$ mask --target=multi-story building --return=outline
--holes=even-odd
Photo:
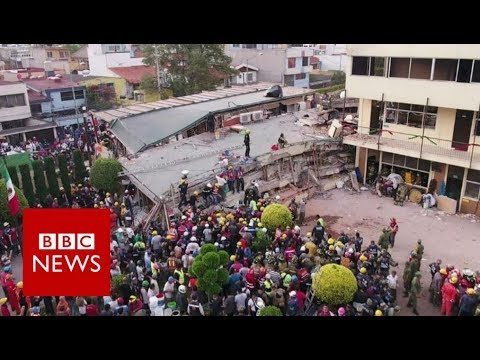
[[[257,80],[261,81],[284,84],[286,86],[292,86],[304,88],[309,88],[309,75],[312,69],[310,59],[314,53],[313,48],[301,47],[291,47],[287,44],[225,44],[225,53],[232,58],[232,65],[236,67],[243,64],[246,68],[253,67],[258,68],[257,76]]]
[[[15,144],[24,141],[35,136],[41,139],[46,138],[52,141],[56,134],[55,129],[56,125],[52,122],[36,120],[32,118],[31,113],[29,99],[27,92],[27,88],[25,84],[20,82],[11,82],[0,80],[0,136],[7,139],[8,143]]]
[[[90,75],[94,76],[113,77],[119,77],[119,75],[109,69],[122,67],[121,68],[144,65],[142,56],[139,45],[129,44],[88,44],[88,58]]]
[[[457,201],[458,211],[480,214],[480,137],[480,45],[409,44],[383,45],[356,44],[347,46],[346,83],[347,96],[359,98],[359,114],[358,133],[344,137],[344,143],[356,146],[356,163],[365,181],[369,181],[378,171],[395,172],[403,175],[406,182],[425,191],[433,178],[438,182],[437,191]]]

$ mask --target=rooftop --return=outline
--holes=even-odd
[[[56,80],[45,78],[41,78],[39,79],[23,79],[23,81],[28,87],[33,89],[37,91],[52,90],[69,88],[82,86],[75,82],[70,81],[63,78]]]
[[[12,82],[14,81],[10,81],[0,80],[0,86],[3,85],[8,85],[17,84],[19,83],[18,81]]]
[[[28,89],[27,91],[30,104],[35,103],[37,103],[49,101],[49,98],[45,96],[42,95],[34,90]]]
[[[173,141],[168,144],[146,150],[130,160],[126,158],[119,159],[127,172],[131,173],[135,178],[154,194],[158,196],[169,190],[171,184],[175,184],[181,175],[181,171],[187,168],[190,172],[189,177],[212,175],[214,171],[220,169],[219,160],[219,155],[227,149],[232,149],[231,153],[240,158],[244,156],[243,136],[227,128],[223,128],[221,138],[216,140],[213,134],[209,132],[177,141]],[[276,144],[280,134],[284,133],[287,141],[291,143],[314,139],[315,131],[313,127],[300,126],[294,123],[297,119],[293,114],[274,117],[257,123],[251,123],[248,127],[251,131],[251,158],[271,151],[271,145]]]
[[[155,68],[145,65],[137,65],[139,66],[119,67],[113,67],[108,69],[110,70],[122,78],[135,85],[140,84],[141,80],[145,75],[150,76],[156,76]]]
[[[238,111],[247,106],[251,107],[281,101],[311,93],[312,91],[299,88],[287,87],[283,88],[283,99],[264,97],[264,90],[268,89],[272,84],[263,83],[254,86],[242,87],[238,86],[211,92],[207,92],[145,104],[141,104],[115,110],[110,110],[96,114],[100,119],[104,119],[107,112],[112,121],[114,116],[118,118],[110,126],[111,130],[120,141],[131,153],[135,153],[150,145],[156,144],[196,126],[203,121],[207,116],[229,111]],[[157,109],[153,110],[155,105]]]

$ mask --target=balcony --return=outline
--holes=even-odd
[[[344,135],[343,140],[344,144],[368,148],[369,149],[378,150],[431,161],[480,170],[480,145],[456,142],[449,140],[435,138],[419,135],[362,127],[358,127],[354,133],[349,135]]]

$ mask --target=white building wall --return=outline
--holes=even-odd
[[[19,94],[23,93],[25,98],[26,106],[19,106],[0,108],[0,122],[17,120],[31,117],[31,114],[26,85],[22,83],[13,83],[6,85],[0,85],[0,96]]]
[[[111,67],[124,67],[144,65],[143,58],[132,58],[130,52],[108,53],[103,54],[102,48],[102,44],[88,44],[87,50],[90,69],[90,75],[95,76],[102,76],[119,78],[120,77],[108,69]],[[129,49],[128,45],[126,49]]]

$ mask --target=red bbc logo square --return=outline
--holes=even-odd
[[[110,215],[108,209],[23,209],[23,272],[24,292],[25,296],[106,296],[110,294]]]

